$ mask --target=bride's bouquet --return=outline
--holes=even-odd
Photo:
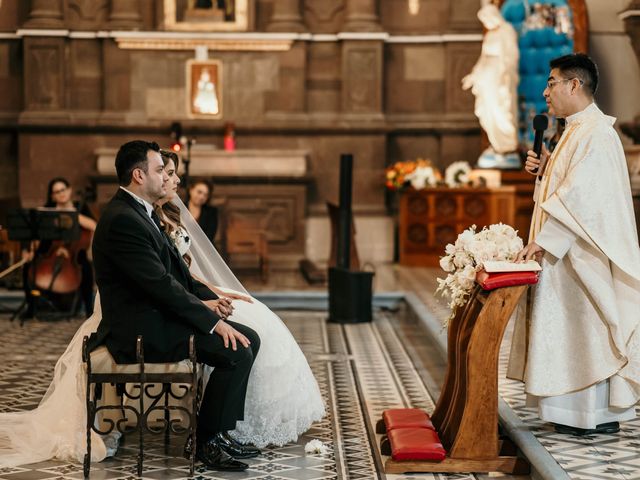
[[[440,259],[440,267],[449,274],[445,279],[437,278],[438,286],[436,292],[450,299],[451,314],[448,321],[455,315],[457,307],[463,306],[474,285],[477,272],[483,269],[484,262],[491,261],[513,261],[518,253],[523,247],[523,241],[511,226],[500,223],[491,225],[476,233],[476,226],[474,225],[460,234],[454,244],[447,244],[445,251],[446,255]]]

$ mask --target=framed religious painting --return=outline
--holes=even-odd
[[[241,31],[249,31],[252,27],[252,20],[251,7],[254,0],[163,0],[164,14],[164,30],[220,32]]]
[[[201,61],[193,59],[187,61],[186,67],[187,91],[187,112],[190,118],[221,118],[222,114],[222,63],[218,60],[205,60]]]

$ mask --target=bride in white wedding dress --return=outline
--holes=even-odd
[[[168,187],[168,197],[180,212],[180,225],[173,229],[169,237],[173,240],[181,254],[187,253],[191,259],[190,271],[199,279],[216,286],[216,291],[234,299],[231,320],[247,325],[256,331],[261,339],[261,347],[250,374],[245,406],[245,417],[231,434],[242,443],[254,443],[258,448],[271,444],[280,446],[295,440],[326,413],[319,388],[305,357],[294,338],[280,318],[261,302],[248,296],[247,292],[226,265],[184,205],[175,194],[177,188]],[[99,295],[94,306],[94,314],[81,325],[56,365],[52,382],[38,407],[34,410],[23,412],[0,413],[0,468],[42,461],[53,458],[82,462],[86,449],[86,414],[85,399],[86,375],[81,357],[83,337],[96,331],[101,317]],[[92,461],[99,461],[116,453],[118,435],[103,437],[92,431]],[[175,187],[179,182],[173,161],[169,161],[166,168]]]

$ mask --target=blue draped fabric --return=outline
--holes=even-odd
[[[545,88],[549,72],[549,61],[557,57],[573,52],[573,39],[564,33],[559,33],[551,26],[533,29],[527,29],[524,24],[527,17],[526,9],[528,5],[531,9],[537,3],[558,7],[567,7],[570,16],[571,11],[566,0],[547,0],[541,2],[522,0],[506,0],[501,8],[501,12],[504,18],[513,25],[519,36],[520,61],[519,70],[520,79],[518,88],[519,106],[519,139],[522,144],[529,145],[533,144],[534,133],[531,125],[534,115],[548,111],[542,93]]]

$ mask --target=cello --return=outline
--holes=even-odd
[[[41,242],[27,274],[28,282],[31,287],[28,292],[31,296],[38,297],[44,294],[49,302],[57,310],[65,310],[75,314],[78,304],[78,295],[83,289],[83,282],[90,282],[90,286],[85,288],[91,289],[93,277],[88,260],[95,222],[85,203],[89,193],[85,190],[81,197],[81,201],[75,204],[70,201],[70,185],[63,179],[55,179],[50,182],[48,205],[55,204],[53,208],[40,208],[39,212],[51,212],[45,215],[52,219],[51,225],[46,225],[57,233],[49,237],[56,239]],[[91,311],[92,292],[88,292],[91,297],[83,299],[88,311]]]
[[[75,293],[80,287],[82,279],[82,270],[79,260],[80,251],[88,251],[91,245],[93,231],[79,227],[79,239],[70,241],[62,240],[53,240],[47,250],[36,257],[34,262],[33,285],[39,290],[61,295]],[[52,209],[60,214],[60,223],[65,225],[60,225],[61,228],[73,228],[71,219],[77,211],[73,210],[64,210]]]

